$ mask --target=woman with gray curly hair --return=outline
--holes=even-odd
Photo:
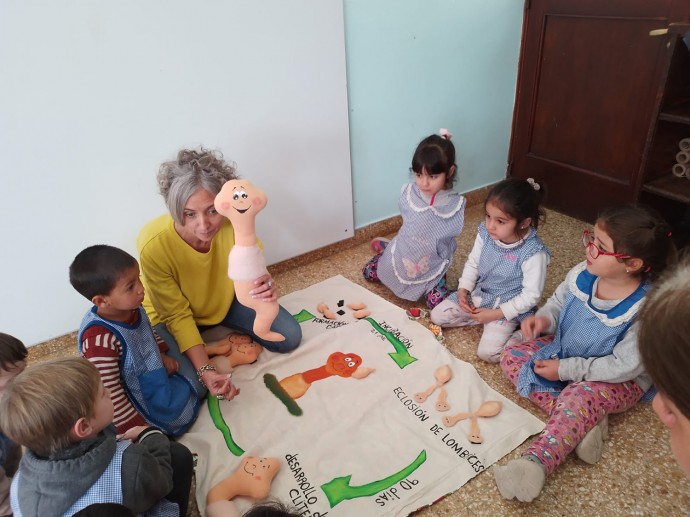
[[[221,153],[202,149],[198,150],[180,150],[176,159],[161,164],[157,177],[160,190],[169,212],[147,223],[141,230],[137,239],[142,279],[146,289],[144,307],[156,330],[170,348],[168,354],[180,363],[180,373],[189,379],[199,379],[196,388],[200,398],[208,391],[219,399],[232,399],[239,391],[232,383],[229,376],[217,372],[209,359],[201,334],[214,327],[220,326],[247,334],[265,348],[273,352],[284,353],[296,349],[301,339],[301,329],[293,317],[282,307],[270,329],[285,336],[285,341],[273,342],[260,339],[253,333],[254,311],[240,304],[235,298],[233,282],[228,277],[228,255],[234,244],[234,231],[230,221],[215,211],[214,199],[226,181],[237,178],[235,167],[224,161]],[[278,288],[269,273],[257,279],[252,295],[267,302],[276,302]]]

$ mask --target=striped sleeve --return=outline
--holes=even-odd
[[[120,375],[120,361],[122,350],[120,343],[116,336],[107,329],[97,325],[92,325],[85,332],[82,338],[82,354],[87,359],[99,370],[104,386],[109,390],[114,409],[113,423],[117,429],[118,433],[122,433],[132,427],[140,425],[147,425],[146,421],[136,410],[127,396]]]

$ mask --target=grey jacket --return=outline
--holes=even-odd
[[[19,466],[18,504],[23,517],[43,517],[49,515],[61,515],[95,483],[111,461],[116,447],[116,429],[111,425],[94,438],[79,442],[46,458],[40,457],[27,449]],[[173,486],[169,439],[155,428],[150,427],[140,434],[137,443],[130,446],[123,452],[121,478],[122,482],[123,504],[136,513],[145,512],[169,493]]]

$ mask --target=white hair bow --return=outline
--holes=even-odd
[[[532,178],[528,178],[526,181],[530,184],[535,191],[539,191],[540,189],[540,185]]]
[[[439,131],[439,135],[449,140],[453,137],[452,133],[447,129],[445,128],[441,128]]]

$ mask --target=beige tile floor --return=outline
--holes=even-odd
[[[540,497],[530,504],[503,500],[495,486],[491,469],[480,474],[458,490],[432,506],[417,512],[419,516],[585,516],[673,516],[690,515],[690,484],[673,460],[668,442],[668,433],[656,418],[649,404],[641,404],[626,413],[610,416],[610,437],[601,460],[597,465],[587,465],[574,457],[567,459],[548,481]],[[273,274],[284,295],[339,274],[404,308],[419,306],[394,297],[384,286],[368,283],[361,278],[361,267],[372,255],[368,242],[375,229],[358,232],[354,245],[340,244],[309,254],[308,260],[303,259],[292,260],[273,268]],[[553,253],[544,296],[551,294],[570,268],[584,257],[579,235],[587,224],[549,210],[540,234]],[[476,357],[475,352],[480,335],[479,327],[444,330],[444,343],[455,356],[474,365],[480,374],[493,388],[543,420],[546,415],[528,401],[517,396],[511,383],[502,376],[499,366],[484,363]],[[450,286],[455,287],[465,259],[474,241],[476,228],[482,217],[482,205],[478,204],[467,209],[465,229],[458,239],[458,250],[449,275]],[[76,335],[72,333],[30,349],[30,362],[76,353]],[[498,462],[502,465],[521,454],[529,440]],[[380,224],[379,228],[391,229],[390,224]],[[190,515],[199,515],[195,508],[190,508]]]

